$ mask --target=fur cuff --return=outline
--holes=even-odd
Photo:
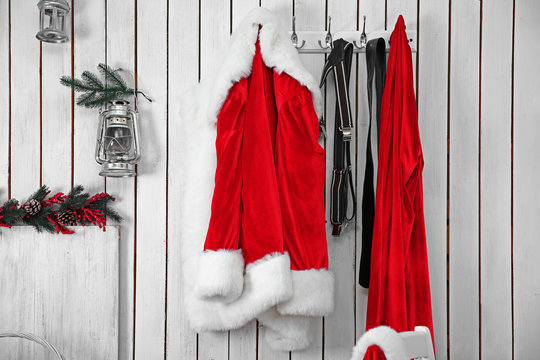
[[[194,291],[196,296],[200,299],[208,301],[218,301],[228,303],[235,300],[240,297],[243,289],[243,281],[244,261],[241,250],[206,250],[200,256],[198,267],[198,275]]]
[[[334,278],[332,273],[326,269],[312,269],[300,271],[292,271],[293,291],[293,295],[291,299],[281,303],[277,306],[277,310],[284,315],[322,316],[328,315],[333,311],[334,305]]]
[[[371,346],[376,345],[381,349],[388,360],[405,360],[409,359],[408,353],[406,345],[400,335],[396,331],[389,327],[385,326],[379,326],[364,333],[353,350],[353,355],[351,360],[363,360],[367,350]]]
[[[206,301],[202,301],[188,292],[186,294],[186,300],[189,309],[188,314],[193,329],[199,332],[204,331],[214,331],[229,330],[239,328],[256,318],[260,314],[279,303],[292,297],[292,283],[290,267],[290,260],[288,254],[274,253],[248,265],[244,277],[243,291],[238,299],[229,303]]]
[[[246,266],[245,279],[244,277],[246,295],[255,299],[260,303],[260,308],[259,312],[253,315],[253,318],[260,313],[277,304],[290,298],[293,292],[290,265],[290,259],[288,253],[272,253]]]
[[[313,318],[304,316],[289,316],[279,314],[275,307],[273,307],[259,316],[258,319],[264,327],[265,335],[265,339],[272,348],[282,351],[299,351],[308,348],[312,341],[313,337],[312,330],[312,324]]]

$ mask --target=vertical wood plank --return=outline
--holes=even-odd
[[[199,4],[195,1],[168,1],[169,9],[169,17],[168,21],[169,35],[168,43],[169,51],[169,72],[168,91],[170,121],[168,138],[170,159],[168,169],[168,245],[167,312],[166,359],[176,359],[195,360],[197,355],[197,335],[189,326],[185,310],[182,285],[182,269],[181,252],[182,230],[178,224],[178,219],[183,215],[180,211],[180,204],[183,200],[182,183],[183,169],[175,165],[176,159],[183,156],[179,150],[182,137],[181,128],[178,119],[180,111],[179,106],[179,101],[189,87],[197,84],[199,69]]]
[[[119,212],[125,217],[122,225],[120,255],[120,315],[119,360],[133,359],[135,334],[134,324],[136,313],[135,293],[136,283],[136,233],[135,226],[136,216],[135,209],[136,203],[135,192],[137,178],[107,178],[106,183],[107,191],[117,197],[118,201],[117,207]],[[122,68],[132,72],[135,68],[135,10],[136,0],[106,0],[106,56],[107,64],[115,68]]]
[[[167,105],[167,0],[157,0],[150,2],[137,0],[137,64],[138,88],[148,93],[155,100],[151,103],[141,98],[138,104],[142,137],[141,146],[144,151],[138,166],[137,193],[137,229],[137,253],[136,280],[135,359],[164,359],[166,258],[166,237],[167,219],[166,215],[167,193],[167,126],[168,122]]]
[[[435,348],[437,359],[447,359],[447,266],[447,230],[446,226],[447,188],[447,159],[448,59],[449,4],[448,0],[438,0],[436,1],[421,1],[419,11],[418,84],[418,102],[419,126],[422,143],[425,164],[423,173],[424,197],[424,211],[429,264]]]
[[[216,60],[226,54],[228,41],[230,32],[230,15],[231,8],[230,0],[200,0],[200,74],[202,80],[210,80],[215,75],[219,68],[220,62]],[[221,360],[228,359],[229,343],[229,332],[207,332],[199,334],[199,359],[206,360]]]
[[[66,359],[90,360],[94,359],[113,360],[118,359],[118,250],[119,228],[110,225],[105,233],[99,228],[94,226],[78,229],[78,233],[70,236],[58,236],[54,234],[38,234],[31,226],[19,226],[0,234],[0,286],[3,290],[0,294],[0,300],[3,305],[0,309],[0,317],[2,321],[2,331],[14,331],[29,332],[44,338],[57,347]],[[29,359],[40,358],[53,359],[52,355],[43,357],[46,351],[31,342],[13,339],[0,339],[0,359]]]
[[[346,359],[350,357],[351,350],[355,342],[355,311],[356,273],[356,235],[358,231],[356,227],[357,223],[356,219],[344,229],[339,237],[332,237],[332,226],[330,220],[330,201],[327,201],[326,207],[327,223],[327,237],[329,253],[329,265],[335,276],[335,308],[333,313],[325,318],[324,329],[324,359],[330,360],[337,359]],[[334,128],[336,99],[333,79],[329,79],[326,88],[326,125],[328,137],[326,144],[327,153],[326,160],[326,194],[330,194],[330,190],[333,165]],[[328,2],[328,15],[332,17],[332,31],[347,30],[355,30],[357,26],[357,1],[350,0],[346,1],[339,1],[333,0]],[[353,96],[357,87],[356,60],[352,66],[350,78],[351,109],[356,129],[353,133],[351,144],[352,170],[355,174],[357,167],[357,151],[358,125],[355,102]],[[358,183],[355,179],[355,189],[359,188]]]
[[[15,21],[11,21],[11,52],[13,60],[11,64],[11,107],[12,111],[11,122],[11,181],[12,197],[22,198],[27,196],[38,188],[40,184],[40,133],[41,129],[40,124],[40,42],[35,37],[38,27],[39,11],[35,2],[11,2],[11,18]]]
[[[411,0],[386,0],[387,4],[387,27],[388,31],[393,31],[396,22],[399,15],[403,15],[407,29],[408,30],[417,30],[417,1]]]
[[[49,185],[52,191],[68,191],[71,186],[71,161],[72,157],[71,140],[72,136],[71,101],[71,90],[59,84],[59,78],[63,75],[71,75],[71,43],[57,44],[43,43],[42,45],[42,147],[41,151],[42,165],[42,183]],[[71,29],[71,21],[68,21],[67,29]]]
[[[10,77],[9,70],[10,52],[9,45],[10,37],[9,24],[10,4],[8,0],[0,0],[0,80],[0,145],[0,198],[4,199],[8,197],[9,174],[9,145],[10,87]]]
[[[326,0],[320,0],[313,1],[305,0],[295,0],[294,4],[294,8],[296,19],[296,31],[317,30],[324,29],[326,20]],[[323,355],[322,353],[323,337],[323,322],[321,318],[311,322],[314,327],[313,332],[314,336],[311,345],[303,351],[298,352],[294,352],[290,355],[292,360],[300,360],[321,359]],[[301,59],[302,63],[309,72],[318,80],[325,62],[325,56],[322,54],[302,54]],[[302,39],[299,39],[299,43],[302,44]],[[293,25],[289,23],[289,29]]]
[[[540,343],[537,335],[540,331],[540,306],[540,278],[538,274],[538,258],[540,254],[540,245],[538,238],[540,227],[538,220],[540,216],[540,199],[538,189],[538,179],[540,172],[540,165],[536,159],[540,146],[538,139],[540,111],[540,85],[538,81],[540,74],[536,59],[540,56],[540,45],[537,40],[538,34],[538,15],[540,11],[540,2],[532,0],[515,0],[515,46],[514,85],[514,245],[514,273],[515,359],[535,358],[540,351]]]
[[[105,9],[105,0],[97,0],[93,2],[91,7],[88,2],[74,0],[72,9],[73,13],[73,28],[74,36],[72,40],[74,48],[73,58],[74,56],[73,71],[75,76],[80,77],[81,73],[86,70],[96,72],[98,64],[106,62],[105,53]],[[94,159],[99,112],[95,109],[88,109],[78,106],[74,102],[73,137],[73,180],[75,184],[84,184],[87,191],[93,193],[105,190],[105,179],[99,175],[99,166]]]
[[[365,52],[357,55],[358,66],[357,75],[358,79],[356,90],[356,101],[358,141],[357,160],[357,217],[356,246],[356,269],[359,269],[362,249],[362,195],[365,171],[367,136],[369,121],[367,91],[367,78],[366,61]],[[385,3],[380,1],[371,0],[369,1],[359,1],[358,17],[359,16],[358,28],[361,32],[363,28],[363,16],[366,15],[366,32],[369,41],[372,39],[371,32],[384,30],[385,18]],[[358,284],[358,279],[359,273],[355,270],[356,304],[356,327],[355,338],[359,338],[364,333],[366,326],[366,321],[368,290],[362,287]],[[372,149],[374,160],[374,185],[376,185],[377,163],[377,132],[375,120],[373,121],[371,135]],[[373,120],[376,119],[376,111],[374,106],[373,111]],[[375,90],[372,97],[376,97]]]
[[[479,359],[479,353],[479,217],[479,128],[479,1],[472,1],[451,2],[451,32],[450,99],[449,109],[450,115],[450,182],[449,251],[450,271],[449,275],[450,293],[449,305],[450,317],[450,358]]]
[[[495,4],[486,0],[483,4],[481,71],[481,159],[480,167],[481,185],[481,225],[480,229],[481,243],[481,357],[487,359],[512,359],[511,238],[511,127],[512,47],[513,6],[512,1],[505,1]]]

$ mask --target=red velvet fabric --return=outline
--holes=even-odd
[[[217,165],[211,217],[204,250],[241,249],[247,265],[269,254],[289,251],[292,270],[328,268],[328,259],[325,229],[324,202],[325,158],[324,151],[318,142],[318,119],[314,109],[311,92],[288,74],[279,74],[265,65],[257,41],[251,75],[235,83],[230,90],[218,117],[216,146],[217,156]]]
[[[405,32],[405,23],[400,15],[391,37],[391,44],[385,86],[381,108],[381,121],[375,219],[372,249],[370,285],[368,299],[366,329],[386,324],[399,332],[411,330],[420,325],[428,326],[433,335],[432,314],[423,207],[422,172],[424,163],[420,140],[413,83],[411,51]],[[365,358],[370,359],[385,359],[380,350],[371,348]]]

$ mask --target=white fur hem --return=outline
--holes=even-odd
[[[312,328],[313,330],[312,322],[314,318],[303,316],[289,316],[279,314],[275,307],[274,307],[259,315],[258,319],[264,327],[265,337],[266,340],[272,348],[282,351],[299,351],[308,348],[312,341],[313,337]]]
[[[244,287],[241,295],[236,301],[229,303],[202,301],[194,296],[187,294],[186,300],[190,309],[188,313],[192,327],[197,331],[215,331],[235,329],[243,326],[265,311],[292,296],[292,281],[290,271],[290,260],[288,254],[275,253],[267,256],[247,266],[244,278]]]
[[[407,348],[405,343],[399,334],[391,328],[386,326],[379,326],[364,333],[353,350],[353,354],[351,360],[363,360],[368,348],[373,345],[377,345],[383,352],[387,360],[405,360],[409,359]]]
[[[244,270],[244,261],[241,250],[219,250],[215,251],[207,250],[200,255],[196,285],[194,290],[197,297],[203,300],[219,301],[227,303],[235,300],[242,294],[244,278],[243,276]]]
[[[288,315],[319,316],[324,316],[329,314],[333,311],[334,305],[334,279],[333,275],[329,270],[323,269],[312,269],[300,271],[292,271],[293,289],[293,295],[291,299],[278,304],[277,309],[281,314]]]

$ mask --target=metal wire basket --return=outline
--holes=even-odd
[[[27,333],[10,332],[8,333],[0,333],[0,338],[21,338],[26,339],[41,345],[45,348],[49,350],[49,352],[53,354],[60,360],[65,360],[58,350],[54,346],[44,339],[35,335]]]

